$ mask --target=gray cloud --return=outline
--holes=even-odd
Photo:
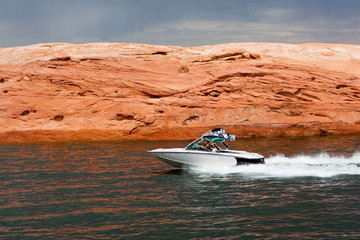
[[[186,0],[180,1],[158,0],[109,0],[105,1],[97,0],[79,0],[75,1],[67,0],[58,1],[36,0],[0,0],[0,47],[25,45],[43,42],[70,42],[74,43],[95,42],[131,42],[188,46],[233,42],[251,41],[256,42],[281,42],[290,43],[313,42],[327,42],[360,44],[360,16],[358,12],[360,8],[360,1],[354,0],[318,0],[314,1],[306,0],[276,0],[272,1],[252,0],[245,1],[233,0],[220,1],[214,0]]]

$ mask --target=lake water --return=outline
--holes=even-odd
[[[341,136],[282,138],[241,139],[231,144],[233,148],[261,153],[266,156],[266,164],[241,166],[225,169],[204,168],[176,170],[147,154],[148,150],[161,147],[184,147],[189,141],[168,141],[82,142],[35,144],[0,144],[0,239],[7,239],[360,239],[360,135]]]

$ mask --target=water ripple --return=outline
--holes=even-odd
[[[195,169],[175,170],[146,154],[147,150],[162,147],[175,147],[185,145],[187,142],[115,142],[0,145],[0,238],[11,239],[166,239],[170,237],[182,239],[308,239],[312,238],[333,239],[355,239],[360,237],[358,217],[360,213],[358,206],[360,195],[358,190],[360,157],[358,150],[359,137],[352,136],[338,138],[284,139],[270,139],[244,140],[235,142],[235,147],[250,151],[262,149],[267,158],[266,164],[242,166],[232,169],[215,170],[211,169]],[[328,153],[322,153],[307,144],[313,142]]]

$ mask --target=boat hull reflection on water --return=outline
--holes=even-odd
[[[181,168],[187,165],[192,166],[228,167],[230,167],[245,164],[249,164],[264,163],[264,158],[262,155],[255,153],[251,153],[244,151],[240,151],[228,150],[228,146],[224,141],[234,141],[236,136],[226,134],[222,128],[215,128],[194,141],[185,148],[174,148],[164,149],[162,148],[149,151],[150,154],[157,157],[164,162],[172,166]],[[218,143],[223,143],[226,149],[222,149],[215,144]]]

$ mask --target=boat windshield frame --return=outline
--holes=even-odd
[[[188,145],[185,149],[186,150],[191,150],[208,151],[212,151],[211,148],[209,148],[205,147],[208,142],[203,140],[205,139],[201,138],[203,137],[201,137],[197,139]],[[204,144],[204,142],[207,142],[207,143]]]

